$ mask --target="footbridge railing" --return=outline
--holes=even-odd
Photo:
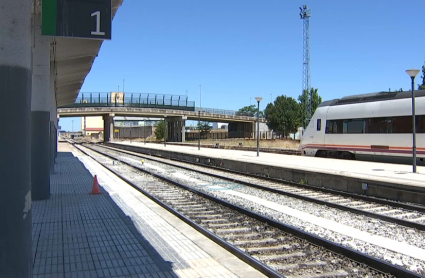
[[[188,100],[187,96],[173,95],[162,95],[154,94],[134,93],[112,92],[108,93],[80,93],[75,102],[75,103],[69,105],[58,107],[59,108],[95,107],[129,107],[152,108],[170,109],[190,111],[195,111],[195,102]]]
[[[169,109],[174,110],[193,111],[205,113],[234,116],[241,116],[256,117],[256,113],[250,112],[242,112],[231,110],[217,109],[213,108],[195,107],[195,101],[189,101],[187,96],[177,95],[164,95],[140,93],[126,93],[120,92],[98,93],[84,92],[86,93],[80,93],[73,104],[59,107],[57,108],[70,108],[93,107],[125,107],[148,108]],[[262,114],[259,118],[263,118]]]

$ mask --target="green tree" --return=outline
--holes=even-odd
[[[237,111],[237,115],[250,116],[252,117],[257,116],[258,105],[249,105],[251,106],[246,106],[242,108]],[[259,113],[260,117],[262,117],[264,116],[264,112],[260,110]]]
[[[307,102],[308,100],[309,95],[307,90],[304,90],[302,94],[298,96],[298,99],[300,107],[300,113],[299,118],[300,116],[300,122],[305,128],[308,124],[306,121]],[[312,95],[312,115],[310,116],[313,116],[315,111],[322,101],[322,97],[318,95],[318,89],[312,88],[311,87],[310,91]]]
[[[300,116],[300,106],[294,98],[283,95],[277,97],[274,103],[269,103],[265,110],[265,115],[268,127],[276,132],[285,136],[289,135],[291,133],[295,133],[299,127],[300,121],[299,114]]]
[[[163,140],[165,136],[166,123],[163,119],[155,124],[155,129],[154,133],[157,140]]]
[[[422,80],[422,84],[418,84],[418,90],[425,90],[425,63],[422,67],[422,77],[421,75]]]
[[[213,128],[211,127],[209,122],[199,122],[197,125],[197,129],[200,130],[201,136],[206,134]]]

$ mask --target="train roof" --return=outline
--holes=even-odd
[[[412,91],[406,91],[404,92],[382,92],[347,96],[340,99],[335,99],[322,102],[318,107],[329,106],[343,105],[352,104],[382,101],[399,99],[412,98]],[[425,97],[425,90],[415,90],[415,97]]]

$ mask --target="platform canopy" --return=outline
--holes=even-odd
[[[62,106],[74,103],[79,93],[85,79],[91,69],[97,55],[104,40],[58,37],[52,37],[51,58],[51,62],[55,65],[56,75],[55,85],[57,106]],[[124,0],[111,0],[111,5],[112,21],[118,9],[122,4]],[[32,0],[33,6],[37,13],[41,12],[41,0]]]

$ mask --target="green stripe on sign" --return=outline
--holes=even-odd
[[[44,35],[52,35],[52,36],[56,35],[56,31],[57,9],[57,0],[42,0],[42,21],[41,34]]]

